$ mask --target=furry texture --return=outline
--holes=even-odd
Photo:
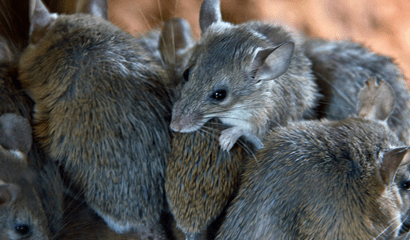
[[[401,222],[400,217],[400,208],[402,203],[396,184],[385,186],[381,181],[378,172],[380,161],[384,153],[392,147],[401,145],[396,137],[383,123],[358,118],[353,118],[341,121],[314,121],[291,124],[285,128],[278,128],[270,132],[269,137],[265,143],[267,147],[256,154],[257,162],[252,160],[247,164],[242,185],[238,195],[229,210],[218,239],[373,239],[388,229],[384,234],[395,237]]]
[[[401,141],[406,144],[410,144],[410,94],[406,86],[406,83],[397,65],[388,57],[374,53],[360,44],[349,41],[332,41],[307,38],[303,46],[306,55],[312,62],[313,73],[316,75],[319,88],[323,96],[317,109],[318,117],[323,117],[331,119],[339,120],[343,119],[356,112],[358,97],[358,93],[366,80],[370,77],[375,77],[379,79],[385,79],[392,87],[395,93],[396,99],[395,109],[388,122],[390,129],[395,132]]]
[[[203,231],[206,231],[208,227],[221,213],[226,206],[235,189],[238,185],[244,159],[244,150],[238,145],[234,146],[230,152],[223,151],[219,146],[218,135],[223,128],[216,120],[212,120],[205,125],[205,129],[190,133],[173,133],[171,149],[171,154],[167,165],[165,189],[167,198],[170,208],[179,228],[186,234],[198,234]]]
[[[259,138],[263,138],[267,130],[271,127],[285,125],[290,121],[299,119],[308,114],[315,105],[318,96],[316,92],[316,85],[310,70],[311,64],[298,45],[298,40],[280,26],[256,22],[249,22],[237,25],[232,25],[228,23],[216,22],[209,27],[202,35],[193,53],[189,65],[189,79],[182,89],[181,98],[173,107],[173,122],[185,123],[184,128],[194,130],[200,127],[210,118],[217,117],[224,123],[235,125],[248,129]],[[274,47],[287,41],[296,42],[296,44],[289,67],[284,74],[275,79],[259,81],[251,78],[251,66],[255,51],[260,48]],[[224,89],[227,93],[226,99],[220,103],[212,101],[209,96],[218,89]]]
[[[29,190],[32,194],[38,195],[34,199],[40,198],[41,202],[41,206],[34,206],[39,209],[29,209],[35,205],[29,204],[24,208],[28,211],[44,211],[47,217],[48,224],[43,225],[49,227],[49,231],[53,236],[62,226],[62,216],[63,212],[62,207],[63,190],[61,177],[59,176],[57,166],[46,157],[35,138],[27,157],[27,166],[20,170],[18,168],[8,169],[4,164],[0,167],[9,173],[6,174],[16,174],[15,179],[19,179],[20,175],[19,172],[30,172],[31,176],[28,179],[32,182],[26,188],[35,187]],[[18,68],[15,62],[19,53],[10,58],[3,59],[4,56],[0,56],[1,60],[0,67],[0,115],[8,113],[14,113],[27,119],[32,123],[33,105],[33,101],[22,91],[18,77]],[[15,44],[10,41],[2,41],[3,46],[8,48]],[[23,188],[23,198],[30,199],[31,196],[25,196]],[[39,216],[39,221],[42,221],[42,216]],[[37,221],[33,215],[32,220]]]
[[[35,122],[34,131],[49,155],[61,165],[64,171],[83,192],[86,201],[116,232],[124,232],[152,227],[155,232],[158,223],[163,205],[165,160],[170,148],[169,144],[170,138],[168,127],[169,111],[168,100],[161,81],[165,75],[160,67],[144,54],[144,49],[136,43],[135,38],[102,19],[84,14],[61,15],[46,28],[44,36],[36,43],[31,43],[23,53],[20,63],[20,72],[22,85],[35,102]]]

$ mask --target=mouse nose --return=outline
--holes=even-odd
[[[171,130],[177,132],[181,131],[181,127],[182,128],[180,124],[179,125],[179,121],[177,121],[174,119],[173,119],[170,125]]]

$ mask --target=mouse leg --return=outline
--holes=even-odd
[[[247,141],[251,142],[257,149],[262,149],[264,146],[261,140],[254,134],[239,127],[235,126],[230,128],[229,128],[222,131],[219,140],[221,148],[226,151],[229,151],[241,136],[245,136]]]

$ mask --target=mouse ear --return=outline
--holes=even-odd
[[[97,16],[106,20],[108,20],[108,4],[107,0],[77,0],[75,11],[77,13],[86,13]]]
[[[12,203],[17,197],[20,192],[20,188],[18,185],[14,184],[10,184],[2,183],[0,180],[0,207],[4,205]]]
[[[359,94],[358,109],[358,116],[364,118],[381,120],[382,121],[386,121],[393,111],[395,106],[395,95],[393,90],[391,86],[386,82],[384,80],[376,81],[376,78],[370,78],[366,80],[366,81],[364,86]]]
[[[396,173],[399,167],[399,166],[403,166],[409,164],[410,162],[410,147],[403,147],[399,148],[395,148],[385,152],[381,162],[379,170],[382,181],[387,185],[390,185],[393,181]]]
[[[0,145],[4,148],[8,150],[17,150],[26,155],[27,155],[31,147],[32,141],[32,132],[31,127],[27,119],[22,117],[15,114],[9,113],[7,114],[3,114],[0,118]]]
[[[200,10],[200,17],[199,15],[200,21],[200,28],[202,33],[204,33],[211,24],[222,21],[222,18],[220,6],[220,0],[204,0],[202,3]]]
[[[293,53],[295,45],[293,42],[286,42],[274,48],[270,48],[259,50],[256,54],[252,62],[251,71],[254,75],[255,79],[260,80],[271,80],[276,78],[280,76],[286,72],[289,67]]]
[[[191,28],[188,22],[181,18],[172,18],[164,24],[161,33],[160,38],[159,49],[162,57],[166,64],[171,65],[175,65],[182,64],[183,59],[186,59],[186,55],[188,54],[190,49],[194,46],[195,42],[193,38]]]
[[[0,61],[3,62],[8,62],[12,61],[17,58],[16,57],[17,53],[16,55],[17,50],[15,48],[14,49],[12,44],[9,44],[9,41],[2,36],[0,36]]]
[[[44,4],[41,0],[30,0],[29,12],[30,24],[30,28],[29,33],[31,42],[36,43],[45,35],[47,31],[47,27],[52,23],[54,22],[58,15],[54,13],[50,13]]]

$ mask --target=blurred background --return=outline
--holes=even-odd
[[[238,23],[254,19],[285,24],[296,30],[304,31],[308,36],[330,39],[350,39],[361,43],[378,53],[388,55],[394,58],[403,71],[406,77],[410,78],[410,0],[405,0],[221,0],[221,7],[223,19],[230,22]],[[200,7],[202,0],[109,0],[109,18],[115,24],[134,35],[142,34],[156,27],[160,27],[163,22],[172,17],[182,17],[189,21],[196,37],[199,38],[200,34],[198,20]],[[51,11],[62,13],[70,13],[74,11],[75,0],[43,0],[49,7]],[[26,11],[27,7],[21,5],[23,1],[7,0],[0,0],[12,5],[12,11],[19,11],[18,16],[22,22],[26,18],[22,12]],[[8,8],[0,6],[3,10]]]

